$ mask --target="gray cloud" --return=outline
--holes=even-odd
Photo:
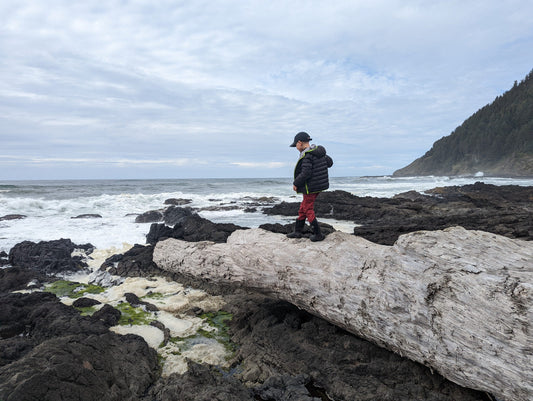
[[[532,69],[533,5],[530,1],[401,1],[397,0],[321,2],[317,1],[221,2],[132,1],[86,2],[51,1],[42,3],[5,0],[0,5],[0,52],[4,55],[0,65],[0,179],[41,178],[268,176],[289,175],[295,151],[287,147],[295,133],[305,129],[335,157],[335,175],[388,174],[424,153],[436,139],[448,134],[466,118],[522,78]]]

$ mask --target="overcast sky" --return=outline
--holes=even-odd
[[[533,0],[449,0],[245,1],[151,0],[143,1],[1,0],[0,11],[0,179],[262,177],[291,176],[298,151],[288,147],[297,131],[308,131],[315,143],[323,145],[336,162],[330,174],[337,176],[384,175],[402,167],[429,150],[434,141],[450,133],[475,111],[494,100],[533,69]]]

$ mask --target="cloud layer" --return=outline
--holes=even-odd
[[[471,114],[511,87],[533,68],[533,3],[526,1],[351,1],[320,2],[316,1],[223,1],[145,1],[71,2],[64,0],[41,2],[7,0],[0,3],[0,76],[0,179],[63,178],[125,178],[290,176],[296,152],[288,147],[295,133],[304,129],[335,158],[335,175],[387,175],[424,153],[436,139],[448,134]]]

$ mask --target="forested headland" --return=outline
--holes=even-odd
[[[502,95],[497,97],[492,103],[483,107],[466,120],[449,135],[437,140],[428,152],[405,167],[394,172],[393,176],[446,175],[471,175],[482,171],[485,175],[500,176],[533,176],[533,70],[519,83],[515,81],[514,86]]]

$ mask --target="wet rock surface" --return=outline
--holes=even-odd
[[[34,287],[40,287],[40,283],[48,279],[46,276],[33,270],[16,267],[12,267],[10,268],[6,268],[0,269],[0,293],[5,292],[17,291]]]
[[[15,220],[23,219],[27,217],[26,215],[16,214],[9,214],[0,217],[0,221]]]
[[[60,302],[53,294],[39,292],[30,294],[0,294],[0,328],[0,399],[7,401],[24,400],[48,400],[71,399],[92,401],[101,400],[138,400],[157,376],[157,357],[155,351],[149,348],[143,339],[133,335],[121,336],[108,331],[107,326],[99,319],[92,317],[82,317],[77,310]]]
[[[181,206],[186,205],[192,203],[192,200],[190,199],[176,198],[169,198],[164,201],[164,204],[169,205]]]
[[[192,208],[187,207],[183,207],[171,206],[166,208],[163,214],[163,219],[165,224],[169,226],[174,226],[179,223],[181,223],[193,214]]]
[[[523,240],[533,240],[533,187],[525,187],[513,185],[499,186],[478,182],[471,185],[436,188],[422,194],[412,191],[397,195],[393,198],[359,197],[343,191],[334,191],[321,193],[316,200],[315,209],[317,216],[351,221],[362,226],[354,228],[354,234],[380,244],[391,245],[398,239],[399,235],[420,230],[439,230],[458,225],[471,230],[480,230]],[[299,203],[282,203],[263,210],[266,214],[293,216],[297,215]]]
[[[161,378],[149,391],[148,395],[141,400],[146,401],[180,401],[184,400],[205,401],[210,401],[214,400],[223,401],[257,401],[258,399],[254,397],[252,390],[246,387],[238,380],[228,375],[224,376],[221,372],[211,367],[194,363],[189,363],[189,369],[184,375],[174,374],[167,378]]]
[[[126,277],[148,277],[156,275],[162,275],[162,271],[155,264],[152,259],[153,253],[153,246],[149,245],[141,245],[137,244],[123,254],[116,254],[105,260],[99,270],[106,270],[111,274]]]
[[[70,218],[72,219],[87,219],[98,218],[102,218],[102,216],[98,214],[83,214],[72,217]]]
[[[234,315],[231,325],[232,340],[240,345],[235,359],[240,363],[237,378],[252,386],[261,399],[287,400],[291,399],[314,400],[470,400],[489,400],[485,394],[460,387],[438,375],[431,372],[428,368],[392,353],[347,332],[288,303],[258,296],[243,297],[227,296],[229,306]]]
[[[0,254],[0,267],[9,265],[8,255],[5,251],[1,251]]]
[[[173,227],[169,227],[163,224],[152,224],[149,232],[147,236],[147,243],[154,244],[163,239],[168,238],[172,238],[179,239],[190,242],[209,241],[221,243],[226,241],[229,236],[236,230],[247,228],[228,223],[214,223],[194,213],[184,217]]]
[[[136,217],[135,220],[136,223],[147,223],[158,222],[163,220],[163,212],[159,210],[151,210],[153,211],[148,211],[141,214]]]
[[[9,262],[12,266],[27,269],[32,269],[47,274],[52,274],[64,272],[78,272],[84,269],[89,265],[83,260],[85,256],[73,256],[72,254],[76,249],[80,249],[88,253],[94,248],[91,244],[78,245],[73,243],[70,239],[59,239],[61,240],[43,241],[36,243],[29,241],[24,241],[14,246],[9,253]]]
[[[276,233],[283,234],[288,234],[294,231],[294,223],[285,225],[278,223],[273,224],[267,223],[259,226],[259,228]],[[333,227],[327,223],[319,222],[319,225],[322,233],[326,236],[335,231]],[[309,224],[305,224],[304,228],[302,231],[302,238],[308,238],[313,235],[313,231]]]

